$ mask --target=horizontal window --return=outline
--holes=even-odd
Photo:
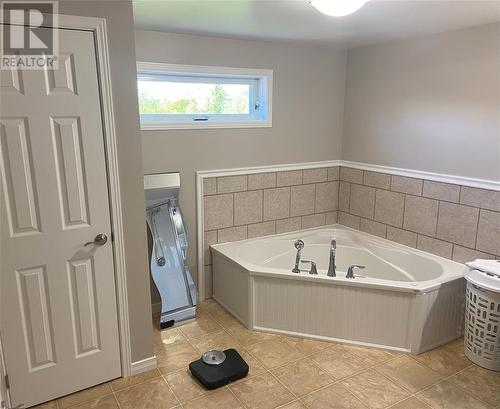
[[[139,110],[142,129],[173,129],[271,126],[271,111],[272,71],[267,70],[190,66],[150,63],[138,63],[138,82]]]

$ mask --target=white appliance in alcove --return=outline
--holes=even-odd
[[[161,299],[161,307],[160,328],[162,329],[185,322],[194,318],[197,300],[197,292],[187,264],[187,256],[188,242],[181,212],[179,206],[179,199],[180,177],[179,173],[145,174],[144,179],[146,206],[146,219],[152,239],[150,268],[152,277]]]

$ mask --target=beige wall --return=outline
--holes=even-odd
[[[163,131],[142,131],[144,172],[181,171],[181,206],[187,222],[190,243],[189,264],[196,278],[195,171],[202,170],[339,159],[342,127],[346,53],[322,46],[215,38],[144,31],[136,31],[136,51],[138,60],[169,63],[274,69],[273,112],[273,128]]]
[[[124,226],[130,321],[132,360],[137,361],[153,356],[153,348],[149,278],[149,267],[146,254],[145,213],[142,176],[141,140],[139,136],[133,23],[132,4],[128,1],[89,1],[63,0],[59,4],[61,14],[68,14],[106,18],[107,22],[114,108],[118,146],[120,181],[122,196],[122,209],[125,222]]]
[[[368,163],[488,179],[500,180],[500,24],[492,24],[479,27],[382,45],[350,50],[348,56],[342,159]]]

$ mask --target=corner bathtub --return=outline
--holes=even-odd
[[[463,265],[437,256],[338,225],[325,227],[211,246],[213,265],[213,297],[250,329],[369,346],[418,354],[459,337],[463,334],[465,281],[463,277]],[[294,245],[295,239],[302,239],[305,244],[301,259],[316,261],[319,275],[311,275],[306,271],[299,274],[292,273],[296,252]],[[333,238],[337,241],[336,263],[338,277],[332,278],[327,276],[330,243]],[[351,264],[366,265],[365,270],[355,270],[355,279],[345,279],[347,268]],[[301,268],[308,269],[308,265],[302,263]]]

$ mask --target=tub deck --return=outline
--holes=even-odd
[[[250,240],[216,245],[212,247],[213,267],[213,297],[250,329],[408,352],[417,354],[460,337],[463,333],[465,282],[462,275],[464,265],[341,226],[332,226]],[[296,274],[290,272],[295,256],[292,242],[301,237],[305,242],[304,257],[318,262],[319,276],[312,276],[306,273]],[[334,236],[339,249],[350,249],[342,261],[342,251],[338,252],[339,263],[336,278],[326,277],[329,242]],[[351,279],[345,279],[345,265],[367,263],[362,276]],[[357,259],[349,260],[352,256],[365,258],[361,262]],[[305,253],[308,247],[314,250],[309,254]],[[376,268],[368,266],[373,261]]]

